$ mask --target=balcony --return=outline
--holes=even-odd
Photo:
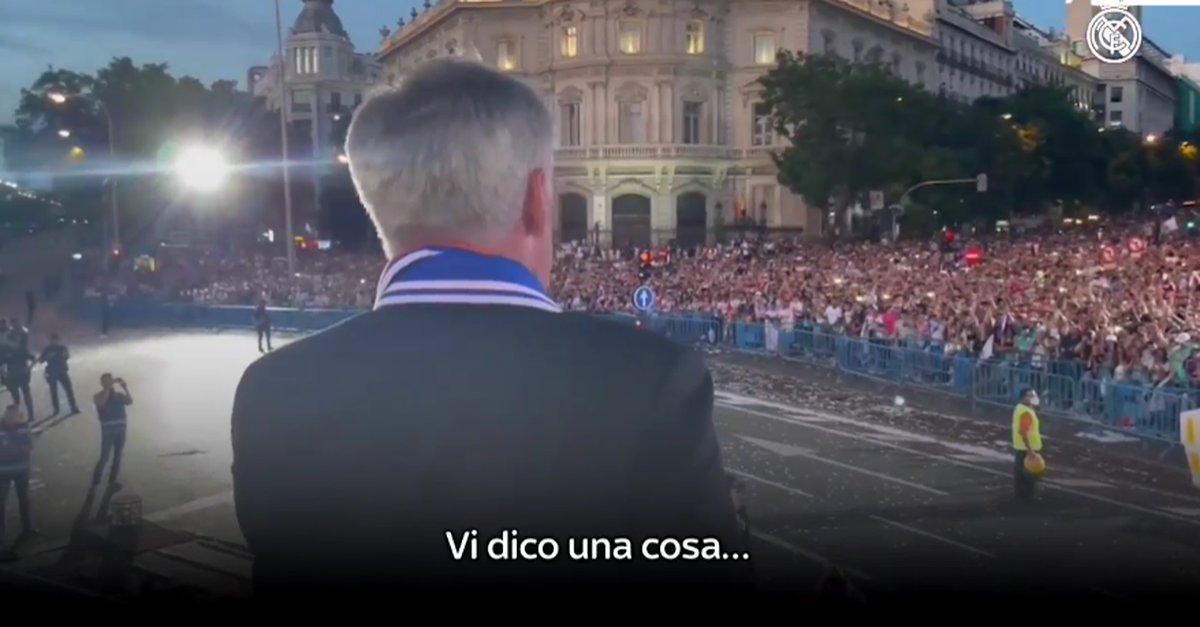
[[[873,0],[832,0],[832,2],[844,5],[861,13],[869,15],[881,21],[890,23],[902,29],[910,31],[926,37],[931,37],[933,33],[933,26],[927,21],[911,14],[904,3],[899,1],[892,2],[885,5]]]
[[[596,160],[651,160],[665,159],[686,160],[769,160],[772,153],[780,149],[780,146],[759,146],[748,148],[738,148],[714,145],[610,145],[612,146],[566,147],[556,149],[555,156],[557,162],[562,163]]]
[[[725,146],[709,145],[609,145],[607,146],[575,147],[564,147],[555,150],[556,160],[560,162],[591,160],[610,160],[615,159],[638,160],[671,159],[730,159],[734,149]]]

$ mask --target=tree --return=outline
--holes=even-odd
[[[274,150],[278,156],[278,119],[248,94],[238,92],[234,81],[218,81],[207,87],[192,77],[172,77],[166,64],[136,65],[130,58],[116,58],[92,75],[50,67],[22,93],[11,125],[3,129],[5,158],[11,170],[26,178],[51,179],[56,192],[70,200],[98,207],[102,198],[116,187],[120,197],[122,239],[129,241],[155,221],[163,207],[180,205],[179,187],[164,183],[163,175],[179,147],[195,141],[217,146],[235,160],[259,156]]]
[[[893,184],[911,172],[920,154],[907,124],[919,113],[918,93],[879,63],[851,63],[836,56],[784,53],[779,54],[778,66],[761,79],[764,103],[773,111],[775,131],[786,141],[784,149],[774,157],[779,173],[780,182],[805,198],[809,205],[823,210],[832,206],[840,224],[845,224],[846,211],[868,191]]]
[[[981,172],[989,176],[989,190],[984,194],[965,193],[962,187],[921,187],[915,196],[907,222],[924,229],[970,221],[991,221],[1021,213],[1040,213],[1055,205],[1124,212],[1138,205],[1190,198],[1196,194],[1200,134],[1142,138],[1118,129],[1098,129],[1089,112],[1078,107],[1066,89],[1045,85],[1032,86],[1003,98],[982,98],[969,105],[906,84],[877,62],[851,62],[836,56],[784,53],[779,56],[778,65],[761,80],[765,104],[771,107],[776,130],[785,142],[775,158],[780,182],[820,210],[833,209],[844,225],[844,212],[869,190],[882,190],[893,200],[915,183],[933,180],[971,179]]]

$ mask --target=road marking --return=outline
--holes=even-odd
[[[746,442],[757,446],[781,456],[788,457],[806,454],[811,454],[812,451],[791,445],[742,435],[736,436]]]
[[[143,519],[156,523],[163,523],[193,513],[221,505],[233,503],[233,491],[227,491],[198,499],[146,515]]]
[[[793,424],[819,422],[839,423],[865,429],[880,434],[909,437],[910,441],[934,444],[965,454],[976,454],[993,458],[999,461],[1012,461],[1011,455],[978,445],[970,445],[944,440],[885,425],[862,421],[835,414],[813,410],[805,410],[771,401],[754,399],[750,397],[720,391],[715,393],[716,403],[723,406],[759,414],[764,414],[759,410],[753,409],[754,406],[765,407],[786,413],[790,416],[803,413],[809,417],[786,421]],[[859,436],[862,441],[880,441]],[[810,417],[821,419],[814,422]],[[771,416],[776,419],[783,418],[779,416]]]
[[[47,486],[44,482],[35,479],[30,481],[30,485],[29,486],[31,491],[41,489]]]
[[[902,479],[835,460],[822,457],[812,454],[804,453],[806,454],[797,454],[796,456],[827,464],[836,467],[874,477],[881,480],[894,483],[940,496],[949,496],[951,493],[934,488]]]
[[[911,434],[904,435],[900,434],[882,433],[880,434],[864,434],[868,437],[874,440],[901,442],[926,442],[928,439]]]
[[[898,483],[918,490],[922,490],[938,496],[949,496],[951,492],[945,492],[929,486],[894,477],[841,461],[825,458],[811,453],[806,450],[777,442],[739,435],[741,439],[789,458],[802,458],[817,461],[853,472],[859,472],[886,482]]]
[[[828,568],[832,567],[832,561],[820,555],[763,532],[751,530],[751,535],[761,541],[793,554],[810,560]],[[855,569],[844,567],[839,567],[847,576],[863,581],[871,581],[873,578]]]
[[[937,461],[941,461],[1008,479],[1011,478],[1011,474],[975,464],[928,453],[893,443],[880,442],[861,435],[795,420],[725,403],[717,403],[727,409],[766,419],[866,442],[873,442],[890,448]],[[1158,510],[1133,504],[1051,483],[1046,483],[1045,488],[1056,490],[1086,499],[1165,519],[1200,527],[1200,521]],[[858,423],[847,418],[845,422]]]
[[[746,479],[755,482],[782,490],[794,495],[809,498],[816,498],[811,494],[807,493],[793,487],[766,479],[746,472],[741,470],[727,467],[726,471],[732,474]]]
[[[1086,478],[1062,478],[1050,480],[1049,483],[1074,488],[1110,488],[1114,487],[1113,485]]]
[[[948,455],[949,458],[965,462],[980,463],[994,463],[1000,461],[993,457],[967,453],[969,454],[962,454]],[[1007,462],[1011,460],[1003,460]]]
[[[1200,518],[1200,508],[1169,507],[1160,507],[1160,509],[1184,516]]]
[[[945,537],[910,526],[875,515],[870,515],[869,518],[883,524],[898,528],[914,534],[922,536],[976,554],[995,559],[999,559],[996,554]]]

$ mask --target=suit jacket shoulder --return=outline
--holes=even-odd
[[[310,563],[340,561],[339,555],[357,556],[339,572],[369,570],[363,563],[426,565],[422,572],[487,573],[488,564],[451,560],[446,547],[446,531],[476,530],[481,538],[518,528],[525,536],[576,537],[628,537],[635,543],[654,537],[711,538],[729,548],[739,542],[738,525],[728,491],[712,419],[713,383],[699,354],[634,328],[585,316],[503,306],[397,306],[367,313],[267,355],[248,368],[237,391],[233,414],[235,500],[244,536],[261,563],[303,558]],[[654,565],[655,573],[694,577],[725,573],[721,562]],[[313,507],[313,494],[336,494],[336,514]],[[334,538],[321,530],[345,529]],[[596,562],[591,571],[616,567]]]

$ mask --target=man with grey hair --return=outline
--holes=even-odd
[[[694,352],[625,325],[563,312],[546,293],[552,258],[554,125],[539,96],[519,80],[474,63],[448,60],[424,63],[397,89],[372,97],[355,113],[346,144],[351,175],[390,260],[380,275],[374,310],[262,357],[245,371],[236,396],[232,417],[235,501],[240,526],[256,560],[254,577],[259,594],[312,590],[353,592],[382,586],[569,585],[595,593],[598,585],[727,586],[748,581],[743,561],[721,559],[745,553],[712,422],[713,382],[701,358]],[[660,538],[694,538],[686,559],[657,559]]]

